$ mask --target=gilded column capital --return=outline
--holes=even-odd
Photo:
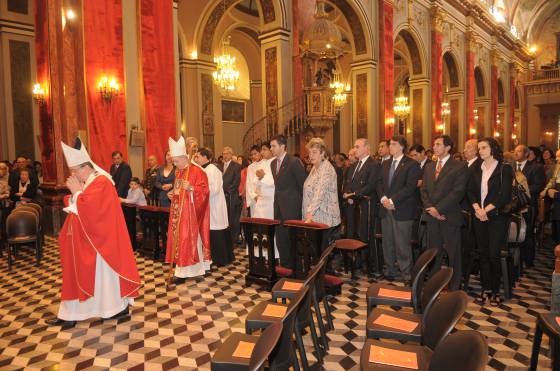
[[[465,34],[466,36],[466,42],[467,50],[471,52],[476,52],[478,49],[478,42],[476,33],[473,31],[469,31]]]
[[[432,25],[432,30],[436,31],[437,32],[443,32],[443,29],[445,17],[445,12],[439,7],[434,7],[430,10]]]

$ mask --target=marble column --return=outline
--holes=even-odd
[[[83,51],[83,37],[81,23],[83,16],[81,0],[75,1],[73,10],[77,17],[73,20],[62,20],[61,13],[64,4],[64,0],[44,0],[42,9],[44,13],[41,18],[47,25],[37,25],[38,28],[46,26],[46,33],[43,39],[46,44],[49,81],[45,82],[48,87],[47,98],[50,107],[49,115],[41,118],[41,125],[50,125],[48,121],[52,119],[52,128],[47,129],[51,134],[46,145],[51,146],[56,163],[55,173],[50,182],[46,182],[41,186],[45,206],[44,210],[45,216],[44,225],[46,233],[57,233],[63,223],[64,215],[62,211],[64,195],[68,193],[65,186],[67,172],[60,142],[71,143],[78,134],[87,145],[86,108]]]
[[[474,75],[475,63],[475,52],[477,47],[476,42],[476,37],[472,31],[467,33],[466,54],[466,116],[467,120],[466,137],[469,138],[477,138],[474,110],[475,108],[474,101],[475,103],[475,92],[476,84]]]
[[[498,131],[497,123],[498,119],[498,66],[499,60],[498,56],[497,51],[493,50],[491,52],[491,75],[490,110],[491,135],[494,136]]]
[[[431,37],[431,82],[432,124],[432,137],[440,133],[438,127],[442,124],[441,109],[441,105],[443,97],[443,69],[442,46],[443,37],[442,32],[444,17],[443,11],[438,7],[434,7],[431,11],[432,20]]]
[[[507,122],[509,130],[508,142],[515,146],[515,140],[518,139],[517,131],[514,126],[515,122],[515,109],[516,89],[516,85],[517,71],[514,64],[512,63],[509,70],[509,116]],[[514,139],[514,135],[516,136]]]
[[[379,112],[378,101],[378,96],[379,86],[377,80],[377,66],[374,60],[363,60],[351,64],[351,78],[353,90],[351,107],[352,111],[352,138],[351,142],[358,138],[367,138],[374,146],[379,142],[381,130],[379,128],[383,123],[377,123],[378,118],[375,112]]]
[[[394,114],[393,110],[394,102],[394,51],[393,28],[393,15],[394,11],[393,4],[393,0],[379,0],[379,59],[379,116],[378,120],[379,124],[379,134],[380,138],[388,138],[392,137],[395,130]]]

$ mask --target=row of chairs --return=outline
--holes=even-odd
[[[472,371],[483,370],[487,362],[488,354],[487,341],[483,335],[475,331],[460,331],[450,334],[467,309],[467,295],[462,291],[458,291],[442,293],[451,279],[453,272],[452,268],[442,268],[425,282],[428,268],[434,261],[437,254],[437,249],[429,249],[420,255],[412,269],[411,287],[400,287],[375,283],[370,286],[367,293],[368,318],[366,324],[367,339],[362,350],[360,363],[362,370],[374,370],[399,369],[394,365],[388,365],[398,357],[413,357],[418,370],[459,370]],[[414,312],[394,311],[377,308],[378,305],[388,305],[394,307],[411,307]],[[419,344],[404,344],[383,342],[379,339],[390,339],[405,342],[415,342]],[[383,353],[392,355],[384,360]]]
[[[4,240],[2,244],[2,248],[6,247],[8,258],[8,268],[11,270],[14,258],[18,258],[18,249],[22,246],[32,246],[35,250],[36,264],[39,265],[43,254],[43,248],[44,234],[42,226],[42,218],[43,212],[41,206],[35,203],[19,203],[8,216],[6,220],[6,228]]]
[[[323,364],[323,358],[329,348],[327,333],[334,327],[325,289],[324,279],[327,262],[335,246],[331,244],[323,253],[304,280],[289,278],[281,278],[272,289],[272,297],[270,301],[264,301],[255,306],[247,316],[245,324],[246,334],[234,333],[228,338],[216,352],[212,358],[211,367],[213,371],[229,370],[260,370],[265,366],[267,359],[270,369],[286,370],[292,366],[295,371],[311,369],[304,345],[302,334],[308,328],[311,335],[318,365]],[[239,357],[239,350],[242,344],[251,343],[252,351],[248,352],[246,357]],[[321,312],[320,301],[324,304],[326,323]],[[252,335],[255,330],[262,330],[261,335],[256,337]],[[313,313],[317,319],[319,332],[318,336]],[[296,348],[300,356],[301,362],[301,369],[296,352]],[[272,316],[272,311],[277,311],[277,316]],[[293,340],[295,336],[295,347]]]

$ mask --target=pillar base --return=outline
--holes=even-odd
[[[40,187],[43,193],[43,229],[46,234],[54,236],[57,236],[65,220],[66,214],[63,210],[64,206],[64,197],[70,193],[65,186],[52,184],[44,184]]]

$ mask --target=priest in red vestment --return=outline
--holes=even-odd
[[[171,200],[166,256],[166,262],[177,265],[174,270],[175,283],[185,282],[186,278],[204,275],[210,268],[211,263],[210,244],[210,219],[208,178],[204,170],[192,163],[188,155],[184,138],[180,137],[178,141],[169,138],[170,153],[176,168],[176,174]]]
[[[97,317],[106,318],[117,318],[129,314],[129,306],[138,295],[138,290],[141,284],[119,199],[110,175],[93,162],[82,143],[77,139],[75,149],[62,143],[67,164],[72,174],[65,183],[72,194],[65,199],[67,217],[59,235],[59,240],[62,269],[62,280],[61,301],[57,318],[46,322],[51,325],[59,325],[65,328],[73,327],[77,321]]]

